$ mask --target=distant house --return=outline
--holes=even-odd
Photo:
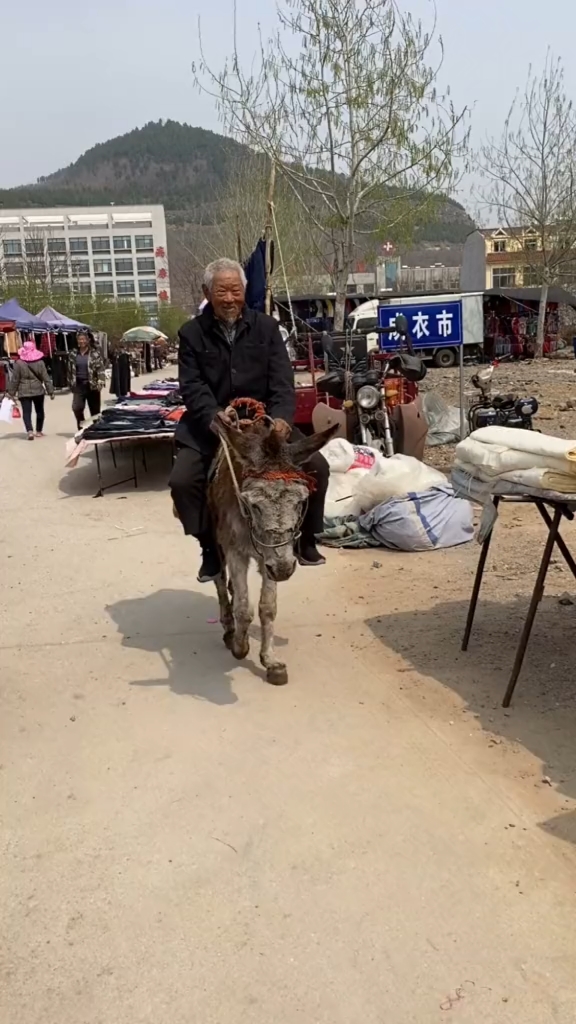
[[[530,228],[519,228],[513,229],[500,227],[480,229],[485,241],[486,255],[486,288],[506,288],[535,286],[539,284],[538,264],[541,260],[541,242],[536,231]]]

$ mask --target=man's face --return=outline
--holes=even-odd
[[[217,318],[227,323],[233,323],[240,317],[245,301],[245,289],[238,273],[234,271],[222,271],[215,274],[210,291],[205,288],[205,293],[212,305]]]

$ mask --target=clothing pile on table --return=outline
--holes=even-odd
[[[535,431],[495,426],[488,426],[475,431],[457,445],[455,451],[455,464],[452,474],[452,480],[460,493],[467,493],[470,486],[475,487],[478,494],[498,493],[502,494],[550,492],[572,495],[576,493],[576,441],[558,438]]]
[[[445,476],[414,458],[399,454],[386,458],[374,449],[352,445],[344,439],[333,439],[322,451],[330,466],[330,479],[325,508],[325,526],[320,542],[333,547],[381,547],[405,551],[422,551],[458,545],[470,541],[473,535],[473,518],[470,503],[456,497]]]

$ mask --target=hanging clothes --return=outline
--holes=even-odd
[[[110,393],[115,395],[120,398],[128,395],[130,391],[131,381],[130,358],[126,352],[121,352],[116,354],[112,355],[112,375],[110,389]]]
[[[265,308],[266,286],[266,240],[261,239],[253,252],[245,262],[244,269],[247,279],[246,296],[245,300],[248,308],[263,312]],[[271,270],[273,269],[274,257],[274,246],[271,242]]]
[[[60,390],[65,389],[68,385],[68,358],[67,353],[60,351],[56,351],[53,353],[51,369],[54,388]]]

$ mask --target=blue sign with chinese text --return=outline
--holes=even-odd
[[[433,347],[459,346],[463,344],[462,316],[462,301],[432,303],[389,306],[379,306],[379,325],[383,327],[394,326],[396,315],[404,314],[408,321],[410,338],[415,349]],[[384,351],[396,350],[401,344],[401,339],[397,333],[380,335],[380,348]]]

